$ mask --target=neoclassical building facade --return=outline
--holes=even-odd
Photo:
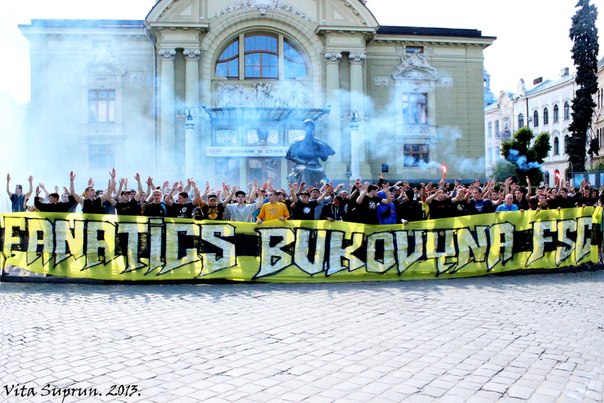
[[[568,129],[572,121],[572,104],[577,88],[574,75],[569,73],[569,68],[562,68],[558,77],[544,80],[540,77],[534,80],[531,88],[527,89],[523,80],[520,81],[516,93],[502,92],[496,100],[485,108],[485,148],[487,175],[491,175],[495,164],[502,159],[501,152],[501,143],[511,139],[514,132],[523,127],[529,127],[535,135],[545,131],[550,134],[550,151],[542,165],[544,183],[554,187],[558,177],[568,181],[572,176],[577,187],[582,179],[587,178],[593,185],[600,186],[604,185],[604,175],[600,172],[595,172],[604,159],[604,58],[598,64],[598,92],[593,96],[596,105],[588,135],[587,148],[591,139],[598,138],[600,147],[598,155],[587,155],[586,168],[589,173],[580,172],[569,164],[568,144],[571,134]]]
[[[190,178],[217,184],[221,181],[243,185],[272,176],[275,183],[284,187],[290,168],[285,156],[289,144],[303,133],[303,121],[310,118],[317,123],[316,135],[332,146],[337,153],[324,163],[327,176],[332,180],[375,179],[383,172],[386,178],[411,180],[438,179],[444,164],[452,177],[475,178],[484,173],[483,50],[495,41],[477,30],[380,25],[362,0],[158,0],[144,21],[104,20],[35,20],[19,27],[30,43],[31,63],[31,97],[27,135],[41,168],[74,166],[83,177],[105,175],[113,166],[125,175],[136,172],[167,180]]]

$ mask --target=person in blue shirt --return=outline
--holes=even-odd
[[[519,211],[519,207],[515,204],[514,203],[514,196],[511,194],[506,194],[504,201],[504,203],[497,206],[496,211],[495,209],[496,212],[505,211]]]

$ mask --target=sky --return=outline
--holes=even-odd
[[[556,79],[562,68],[569,67],[573,71],[571,52],[572,43],[568,35],[577,0],[421,0],[368,0],[367,5],[381,25],[392,25],[479,29],[484,36],[493,36],[498,38],[485,52],[485,67],[490,75],[492,92],[496,95],[503,91],[515,91],[521,77],[530,89],[534,78]],[[18,29],[17,24],[27,24],[32,19],[44,18],[121,19],[144,19],[156,0],[104,0],[99,3],[87,0],[20,0],[3,9],[0,19],[0,45],[10,62],[3,65],[4,74],[0,75],[0,96],[9,96],[20,104],[29,101],[29,67],[28,44]],[[600,8],[597,26],[600,38],[604,38],[604,0],[594,0],[590,2]],[[604,52],[601,48],[599,60]]]

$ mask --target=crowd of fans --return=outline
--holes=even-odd
[[[36,184],[33,205],[29,199],[34,192],[33,176],[28,177],[29,188],[24,194],[22,185],[16,185],[13,193],[10,189],[11,175],[7,174],[7,192],[12,204],[12,211],[76,212],[100,214],[136,215],[250,222],[258,223],[279,219],[346,221],[370,224],[388,224],[505,211],[537,210],[602,205],[603,196],[584,179],[578,191],[561,181],[554,187],[540,186],[533,188],[527,179],[527,186],[520,186],[510,178],[498,184],[491,180],[482,183],[477,180],[470,184],[447,182],[444,175],[439,183],[424,183],[414,186],[405,181],[389,183],[381,177],[377,183],[356,181],[351,185],[324,183],[319,187],[296,183],[288,185],[288,189],[274,188],[270,177],[266,182],[249,184],[246,190],[223,183],[220,189],[213,189],[207,182],[202,191],[191,177],[184,182],[155,184],[153,177],[147,178],[145,191],[139,174],[134,175],[135,187],[129,187],[127,178],[116,179],[116,172],[112,169],[106,189],[96,190],[94,181],[90,178],[84,192],[76,192],[74,184],[76,175],[71,171],[69,188],[65,187],[60,194],[58,186],[50,194],[43,183]]]

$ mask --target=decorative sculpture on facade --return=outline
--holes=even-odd
[[[295,163],[289,178],[290,183],[304,183],[308,186],[320,186],[320,181],[325,178],[325,173],[319,160],[326,161],[328,157],[335,154],[333,148],[315,136],[315,122],[307,118],[304,123],[305,136],[294,140],[287,151],[286,159]]]

